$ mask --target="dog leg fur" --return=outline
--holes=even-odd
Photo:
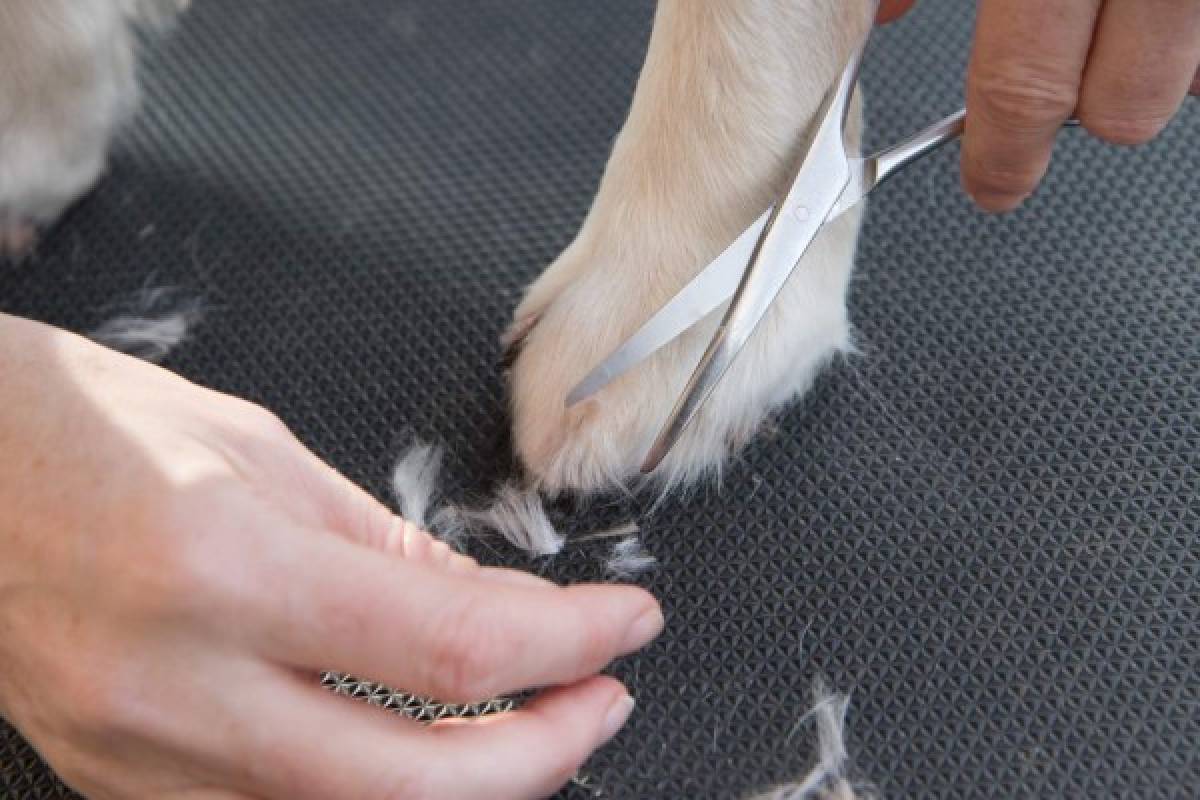
[[[4,0],[0,5],[0,258],[20,258],[35,245],[37,230],[50,224],[96,183],[104,169],[111,139],[119,126],[133,114],[137,99],[134,24],[163,24],[184,7],[187,0]]]
[[[632,477],[694,368],[719,319],[715,316],[579,407],[567,410],[563,400],[573,385],[713,259],[779,196],[793,175],[818,108],[869,21],[869,3],[864,0],[660,0],[648,53],[628,119],[617,140],[594,203],[576,239],[532,286],[516,311],[508,342],[517,352],[511,375],[514,438],[520,458],[544,490],[589,490],[624,484]],[[656,475],[664,487],[689,482],[712,470],[753,435],[766,415],[808,390],[820,369],[850,344],[845,298],[862,213],[845,214],[819,237],[734,366]],[[861,105],[856,99],[851,125],[856,139],[861,122]]]

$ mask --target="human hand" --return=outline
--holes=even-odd
[[[962,167],[964,187],[982,209],[1003,212],[1017,207],[1036,187],[1048,168],[1055,139],[1063,123],[1074,115],[1091,134],[1116,145],[1138,145],[1153,139],[1167,126],[1190,91],[1200,95],[1200,3],[1195,0],[1073,0],[1064,3],[1041,0],[979,0],[975,39],[968,79],[966,130],[963,145]],[[915,0],[884,0],[879,17],[887,21],[907,11]]]
[[[984,210],[1005,211],[1016,207],[1031,193],[1047,171],[1055,138],[1063,122],[1075,115],[1092,134],[1113,144],[1137,145],[1155,138],[1172,119],[1195,82],[1200,61],[1200,3],[1195,0],[1091,0],[1051,3],[1042,0],[982,0],[979,6],[975,43],[968,81],[968,114],[963,149],[963,176],[966,189]]]
[[[488,798],[528,798],[552,793],[624,723],[633,703],[617,681],[596,675],[611,659],[642,647],[662,630],[662,613],[647,592],[623,587],[560,588],[527,574],[481,567],[402,522],[307,451],[276,418],[256,406],[200,388],[172,374],[41,325],[0,315],[0,640],[0,713],[15,725],[72,787],[92,798]],[[520,710],[477,721],[445,721],[426,727],[326,692],[315,681],[321,668],[348,672],[450,702],[474,702],[528,687],[556,686]]]

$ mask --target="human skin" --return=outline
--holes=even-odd
[[[1173,118],[1189,92],[1200,95],[1200,2],[1193,0],[979,0],[975,38],[967,82],[967,120],[962,151],[962,174],[965,190],[985,211],[1002,212],[1016,208],[1032,193],[1049,168],[1055,138],[1063,122],[1074,115],[1090,133],[1114,145],[1140,145],[1158,136]],[[913,7],[916,0],[882,0],[879,21],[895,20]]]
[[[618,681],[597,675],[611,660],[642,647],[658,635],[664,620],[654,597],[633,587],[560,587],[521,572],[483,568],[400,520],[305,449],[278,419],[258,406],[199,387],[173,374],[41,324],[0,314],[0,640],[0,715],[15,725],[71,786],[91,798],[528,798],[550,794],[625,723],[633,703]],[[480,721],[420,725],[322,690],[314,677],[322,668],[349,672],[450,702],[477,701],[527,688],[552,687],[521,709]]]

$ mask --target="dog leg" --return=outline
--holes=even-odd
[[[618,138],[591,211],[576,239],[533,285],[516,311],[509,339],[517,353],[511,375],[515,443],[520,458],[544,489],[595,489],[624,483],[636,474],[641,461],[690,376],[719,320],[716,315],[577,408],[565,409],[563,400],[574,384],[712,260],[779,196],[793,175],[815,114],[868,22],[866,0],[660,0],[648,54],[628,119]],[[725,457],[751,437],[767,414],[809,389],[818,371],[849,344],[845,297],[862,212],[851,212],[824,230],[712,398],[656,473],[664,485],[684,484],[720,466]],[[861,113],[856,101],[852,121],[856,137]]]
[[[136,106],[135,49],[131,25],[139,22],[160,23],[184,5],[183,0],[3,0],[0,4],[0,258],[19,258],[33,247],[38,229],[52,223],[66,208],[93,186],[103,172],[111,139],[120,123],[129,117]]]

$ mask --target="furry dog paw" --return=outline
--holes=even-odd
[[[666,0],[660,5],[649,54],[626,126],[618,138],[595,203],[576,240],[528,291],[507,339],[515,353],[510,374],[516,453],[543,489],[594,489],[623,484],[638,474],[640,464],[687,382],[719,320],[719,312],[584,403],[567,410],[564,398],[577,382],[725,248],[781,193],[803,152],[806,130],[867,17],[863,2],[697,4]],[[861,212],[848,213],[824,230],[708,403],[655,474],[666,486],[687,482],[719,466],[730,453],[751,438],[766,415],[806,391],[821,368],[850,343],[845,299]],[[856,102],[852,128],[856,137],[861,108]]]
[[[590,399],[568,410],[564,397],[587,372],[628,337],[724,246],[696,246],[701,236],[682,221],[660,214],[657,220],[664,228],[631,225],[587,234],[536,283],[518,312],[514,332],[527,327],[511,372],[516,448],[523,462],[544,489],[594,489],[623,484],[638,474],[638,468],[696,366],[720,318],[715,314]],[[822,367],[849,344],[844,296],[849,275],[857,220],[850,219],[823,233],[712,397],[658,470],[657,476],[669,486],[687,482],[720,465],[727,455],[750,439],[766,415],[807,390]],[[730,219],[749,222],[755,215],[730,215]],[[559,287],[558,275],[572,275],[572,280]],[[704,241],[723,241],[711,233]]]
[[[37,231],[53,223],[61,213],[94,185],[103,172],[112,135],[136,107],[135,46],[131,25],[140,22],[159,23],[183,7],[181,0],[5,0],[0,5],[0,258],[16,258],[28,253],[35,243]]]

